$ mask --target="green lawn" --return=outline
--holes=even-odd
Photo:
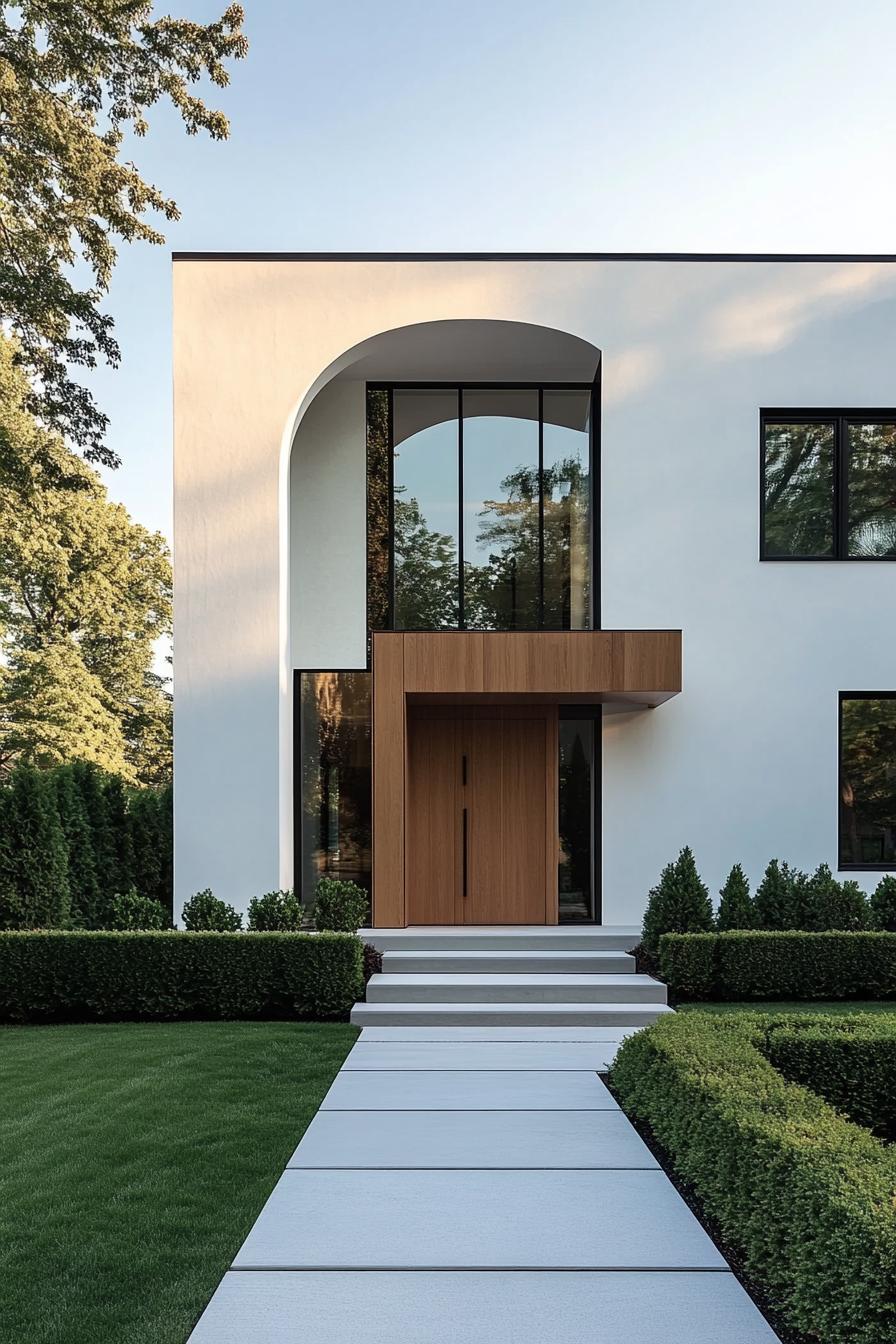
[[[896,1000],[850,1001],[838,1000],[834,1001],[757,1001],[685,1003],[677,1005],[677,1011],[703,1011],[713,1013],[750,1012],[773,1013],[821,1013],[828,1014],[885,1013],[896,1014]]]
[[[201,1022],[1,1028],[0,1039],[0,1340],[27,1344],[183,1344],[358,1034],[348,1025]]]

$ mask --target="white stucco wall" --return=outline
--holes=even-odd
[[[353,664],[364,640],[363,395],[360,381],[338,383],[312,400],[324,372],[360,341],[411,322],[476,317],[533,323],[574,333],[603,350],[602,479],[602,624],[607,627],[679,627],[683,630],[684,692],[655,712],[609,717],[604,734],[603,794],[604,921],[636,921],[661,866],[688,842],[713,890],[736,859],[755,877],[772,854],[807,866],[837,859],[837,690],[892,688],[896,682],[896,632],[889,618],[896,570],[876,563],[758,563],[758,410],[760,406],[892,406],[896,342],[896,266],[869,262],[324,262],[183,260],[175,264],[175,748],[176,904],[204,885],[244,909],[250,895],[291,881],[291,667]],[[295,451],[308,454],[289,479],[289,446],[297,416],[306,409]],[[323,540],[338,563],[324,564]]]

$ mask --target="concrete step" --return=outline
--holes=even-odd
[[[362,940],[382,950],[470,950],[510,950],[629,951],[640,941],[640,930],[637,926],[583,925],[531,926],[514,925],[500,926],[471,925],[461,926],[413,926],[405,928],[363,928],[358,932]]]
[[[622,974],[635,972],[635,959],[625,952],[602,950],[438,950],[386,950],[383,955],[383,973],[512,973],[560,975],[573,974]]]
[[[367,1002],[356,1004],[351,1013],[351,1023],[364,1028],[390,1027],[501,1027],[506,1028],[537,1027],[602,1028],[617,1026],[631,1030],[645,1026],[673,1010],[663,1003],[623,1002],[597,1004],[576,1002],[526,1003],[473,1002],[463,1003],[433,1002]]]
[[[649,976],[632,974],[608,975],[567,974],[563,975],[464,973],[419,974],[374,974],[368,983],[366,996],[368,1003],[401,1002],[468,1002],[551,1003],[666,1002],[666,986]]]

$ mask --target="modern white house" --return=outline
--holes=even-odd
[[[175,508],[175,907],[206,886],[241,910],[254,894],[295,886],[309,899],[321,874],[350,877],[371,889],[373,925],[637,924],[661,868],[687,843],[712,891],[737,860],[755,881],[773,856],[810,869],[823,861],[869,888],[896,863],[896,574],[885,561],[896,559],[896,260],[846,256],[174,254]]]

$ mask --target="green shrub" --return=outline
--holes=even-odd
[[[713,913],[708,891],[698,875],[692,851],[686,847],[681,851],[677,860],[664,868],[657,886],[650,892],[643,925],[642,944],[648,954],[657,955],[661,935],[668,932],[691,932],[710,931],[713,926]]]
[[[248,911],[247,928],[253,931],[284,931],[301,929],[303,919],[303,909],[301,903],[292,890],[271,891],[262,896],[250,900]]]
[[[896,1338],[896,1225],[892,1197],[896,1184],[896,1152],[837,1113],[819,1095],[784,1078],[761,1051],[767,1031],[776,1021],[749,1014],[725,1016],[690,1013],[671,1015],[623,1041],[611,1071],[612,1082],[626,1113],[649,1127],[680,1179],[693,1190],[748,1274],[791,1328],[825,1344],[891,1344]],[[725,934],[719,939],[758,936]]]
[[[365,922],[368,909],[368,896],[365,890],[354,882],[324,877],[318,881],[315,897],[314,916],[315,927],[319,930],[354,932]]]
[[[116,930],[159,930],[171,927],[166,912],[159,902],[149,897],[139,895],[134,887],[127,892],[116,895],[112,901],[111,927]]]
[[[720,892],[720,901],[716,919],[716,927],[721,931],[732,929],[750,929],[755,927],[755,913],[746,876],[740,864],[734,864]]]
[[[71,922],[78,927],[98,927],[107,904],[102,899],[92,831],[76,766],[66,765],[47,773],[55,792],[55,802],[66,846]]]
[[[11,783],[5,787],[6,795],[3,810],[4,842],[6,875],[0,887],[0,928],[43,928],[58,927],[67,921],[69,913],[69,895],[66,845],[56,806],[55,791],[47,775],[30,766],[21,766],[12,772]]]
[[[774,1065],[790,1080],[811,1088],[854,1121],[891,1140],[896,1136],[896,1017],[869,1015],[829,1018],[808,1015],[774,1025],[767,1033],[764,1051]]]
[[[39,1022],[205,1018],[262,1018],[266,1017],[343,1018],[363,992],[362,944],[356,937],[344,934],[51,931],[0,933],[0,1021]]]
[[[870,917],[873,927],[890,932],[896,932],[896,875],[887,875],[882,877],[870,899]]]
[[[809,931],[821,931],[845,929],[860,929],[868,927],[869,919],[868,905],[864,893],[855,881],[839,882],[833,875],[828,864],[821,864],[803,886],[805,904],[804,909],[797,911],[798,922],[793,927]]]
[[[768,930],[786,930],[800,927],[799,907],[803,904],[803,889],[807,880],[806,875],[773,858],[768,864],[762,880],[757,888],[754,899],[755,927]]]
[[[182,912],[183,923],[188,931],[234,932],[242,929],[242,916],[230,905],[215,897],[210,889],[204,889],[185,903]]]
[[[128,811],[132,841],[134,886],[141,895],[152,898],[164,906],[170,916],[172,908],[172,790],[168,787],[159,789],[145,788],[134,790],[130,794]]]
[[[666,935],[660,941],[660,975],[676,999],[704,999],[739,1000],[886,998],[896,997],[896,934],[872,932],[731,931],[710,936]]]

